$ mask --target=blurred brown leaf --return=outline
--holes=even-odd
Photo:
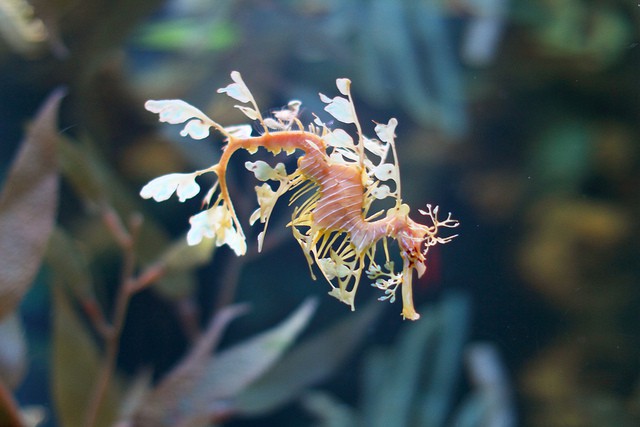
[[[30,127],[10,170],[0,197],[0,270],[0,318],[13,311],[29,288],[40,266],[49,237],[55,221],[58,201],[58,171],[56,151],[58,141],[56,119],[60,102],[65,92],[59,89],[52,93],[37,114],[36,118]]]

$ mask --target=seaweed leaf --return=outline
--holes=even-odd
[[[463,349],[467,339],[471,312],[469,299],[466,295],[459,293],[451,293],[440,307],[441,312],[440,321],[440,333],[430,362],[431,366],[429,382],[422,387],[422,391],[417,398],[417,405],[420,409],[418,425],[431,426],[443,425],[449,412],[452,408],[453,402],[453,394],[461,373]]]
[[[65,292],[60,287],[53,285],[54,317],[52,363],[52,393],[60,425],[69,426],[79,426],[83,424],[84,410],[88,406],[95,380],[99,371],[100,363],[98,349],[92,338],[73,308]],[[116,418],[119,403],[117,398],[120,394],[115,382],[111,383],[99,412],[97,426],[110,426]]]
[[[75,296],[85,307],[88,305],[97,306],[98,303],[93,291],[91,275],[89,269],[88,260],[76,241],[63,229],[59,227],[55,227],[50,237],[49,246],[45,255],[45,261],[51,268],[57,279],[71,290]]]
[[[58,200],[58,169],[56,157],[58,139],[56,125],[56,119],[60,102],[64,94],[63,90],[55,90],[40,109],[23,142],[9,172],[0,200],[0,278],[0,318],[13,311],[18,305],[29,288],[40,266],[50,233],[54,226]]]
[[[375,353],[373,358],[365,361],[366,373],[373,376],[374,380],[369,379],[369,386],[365,392],[365,402],[369,403],[365,416],[365,424],[373,427],[391,425],[408,426],[411,413],[411,405],[418,390],[420,374],[428,348],[427,344],[435,340],[440,324],[437,313],[432,310],[429,317],[418,323],[411,325],[405,329],[394,349]],[[378,387],[370,387],[375,383]]]
[[[236,410],[244,415],[259,415],[299,397],[303,390],[327,378],[359,345],[367,330],[378,316],[382,306],[374,303],[328,329],[319,335],[300,344],[278,362],[274,367],[239,396],[236,402]]]
[[[323,392],[314,391],[306,394],[302,397],[302,403],[306,410],[315,416],[321,422],[315,427],[351,427],[360,425],[357,412],[328,394]]]
[[[309,320],[316,306],[315,300],[309,300],[279,325],[250,339],[240,343],[213,356],[208,356],[217,341],[217,338],[228,322],[237,315],[239,311],[229,311],[221,321],[216,317],[201,340],[185,359],[173,370],[147,398],[134,417],[136,426],[188,426],[192,427],[209,425],[210,421],[226,416],[231,409],[230,402],[240,393],[273,366],[295,339]]]
[[[449,294],[436,309],[430,310],[430,315],[424,321],[407,327],[393,350],[378,350],[365,360],[365,383],[363,415],[367,426],[385,426],[390,425],[405,426],[412,425],[414,415],[417,409],[419,419],[415,425],[441,427],[452,408],[451,396],[461,370],[461,356],[467,333],[469,308],[467,298],[459,294]]]
[[[213,317],[205,333],[201,336],[196,344],[186,357],[150,392],[140,400],[140,406],[132,411],[131,418],[135,420],[135,425],[139,427],[148,426],[170,426],[178,424],[185,416],[181,398],[191,396],[209,361],[211,352],[216,346],[230,322],[246,311],[246,306],[231,306],[223,309]]]
[[[362,425],[370,427],[394,426],[403,427],[414,425],[429,427],[442,427],[454,410],[452,398],[461,368],[461,356],[467,333],[469,312],[469,301],[463,294],[450,294],[436,307],[426,311],[430,312],[422,321],[406,327],[393,347],[371,350],[364,359],[362,403],[357,411],[346,407],[333,397],[320,394],[309,394],[303,398],[303,403],[309,412],[317,416],[321,426],[342,426],[346,420],[352,420],[351,425]],[[467,411],[472,420],[479,425],[478,411],[472,412]],[[323,414],[325,410],[335,412],[334,416]]]

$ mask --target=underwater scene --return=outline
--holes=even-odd
[[[635,0],[0,0],[0,427],[291,427],[639,427],[640,423],[640,9]]]

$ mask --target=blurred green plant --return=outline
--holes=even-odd
[[[313,391],[305,394],[302,399],[303,406],[317,418],[319,427],[390,426],[407,427],[411,426],[436,427],[450,425],[458,427],[513,426],[515,421],[508,384],[499,359],[494,348],[487,344],[475,344],[467,346],[467,340],[470,316],[470,306],[468,298],[461,294],[453,293],[444,298],[440,304],[422,310],[429,313],[424,319],[408,326],[400,333],[396,342],[390,348],[369,350],[363,362],[361,401],[358,409],[352,408],[325,392]],[[474,387],[471,393],[459,402],[455,400],[456,392],[462,373],[462,361],[466,346],[467,366]]]
[[[545,2],[541,4],[541,18],[536,27],[534,34],[537,41],[546,54],[552,57],[574,58],[583,62],[583,67],[591,67],[596,70],[609,66],[619,59],[633,40],[632,24],[628,16],[613,2],[605,2],[593,4],[576,0],[568,0],[563,2]]]
[[[200,49],[216,51],[224,50],[233,46],[239,41],[239,30],[229,22],[221,22],[216,25],[206,24],[190,19],[177,19],[166,22],[161,22],[150,24],[136,37],[136,44],[143,48],[159,50],[185,50]]]

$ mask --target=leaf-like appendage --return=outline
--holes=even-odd
[[[233,71],[231,73],[231,77],[234,83],[230,84],[224,88],[218,89],[217,93],[227,93],[228,96],[239,101],[243,103],[247,103],[252,101],[253,97],[250,91],[244,82],[239,72]]]
[[[0,267],[0,318],[15,310],[24,295],[28,290],[40,266],[50,234],[54,226],[58,202],[58,180],[59,176],[56,153],[58,140],[56,119],[60,102],[64,94],[62,90],[57,90],[51,94],[39,111],[26,136],[12,165],[0,197]]]

